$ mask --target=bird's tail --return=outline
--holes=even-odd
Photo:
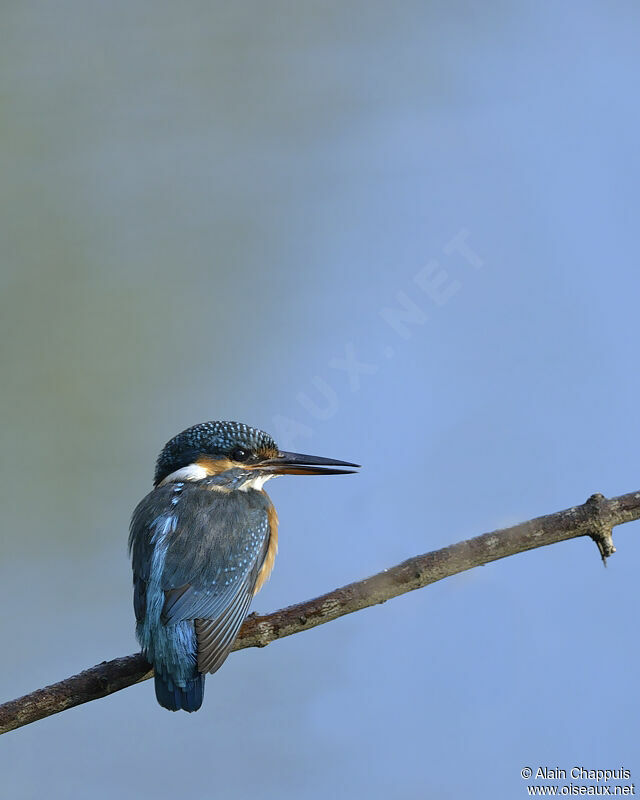
[[[187,680],[184,688],[175,685],[171,680],[155,672],[155,692],[158,703],[163,707],[171,711],[183,710],[190,712],[196,711],[202,706],[204,691],[205,675],[199,673],[193,678]]]

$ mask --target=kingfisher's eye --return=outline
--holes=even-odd
[[[246,460],[249,456],[249,451],[239,447],[232,450],[232,456],[233,460],[238,461],[242,461]]]

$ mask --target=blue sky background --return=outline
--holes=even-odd
[[[637,472],[638,207],[640,119],[637,100],[640,16],[633,3],[258,3],[133,3],[7,3],[0,14],[2,380],[0,498],[4,518],[0,550],[2,693],[8,699],[135,649],[126,538],[130,512],[150,487],[154,461],[164,442],[184,427],[206,419],[237,419],[273,432],[282,447],[357,461],[365,466],[358,477],[279,480],[268,485],[281,517],[280,552],[273,577],[253,606],[262,613],[303,600],[421,553],[479,533],[583,502],[595,490],[611,496],[640,488]],[[498,562],[267,647],[235,654],[207,684],[205,706],[196,716],[160,711],[149,682],[3,736],[0,768],[7,798],[218,797],[525,798],[524,766],[627,768],[640,780],[637,604],[638,526],[630,523],[615,533],[618,551],[604,571],[592,541],[579,539]],[[337,363],[348,352],[369,367],[354,383]],[[428,273],[440,280],[448,298],[439,304],[418,284]],[[383,310],[411,307],[414,319],[399,333]],[[473,259],[450,246],[455,236],[466,237]]]

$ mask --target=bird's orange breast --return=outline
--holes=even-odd
[[[269,500],[269,507],[267,512],[269,524],[269,542],[266,555],[258,575],[254,591],[254,596],[259,592],[263,585],[269,578],[273,568],[278,548],[278,520],[277,513],[273,505]],[[266,492],[263,492],[266,498]]]

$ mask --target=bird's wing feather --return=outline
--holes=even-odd
[[[143,620],[146,612],[146,596],[147,582],[141,577],[134,574],[134,609],[136,620],[139,622]]]
[[[264,494],[256,492],[223,492],[185,485],[178,492],[169,485],[153,491],[134,512],[130,540],[136,587],[144,587],[135,592],[136,614],[142,606],[147,583],[161,560],[161,574],[157,576],[165,595],[161,621],[168,625],[186,620],[196,620],[199,671],[215,671],[227,656],[247,612],[255,589],[257,578],[268,548],[270,529],[268,510],[271,504]],[[158,530],[168,534],[161,542]]]
[[[221,666],[229,653],[248,611],[254,591],[245,591],[237,595],[234,603],[227,608],[223,615],[216,620],[197,619],[195,627],[198,647],[198,657],[197,662],[199,671],[213,673]]]

